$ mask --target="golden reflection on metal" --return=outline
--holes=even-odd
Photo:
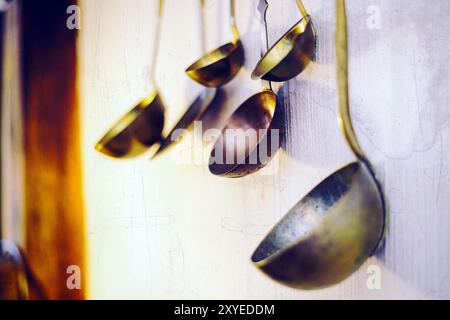
[[[207,87],[220,87],[231,81],[237,74],[243,65],[244,63],[244,50],[243,45],[240,39],[240,35],[237,27],[235,15],[235,0],[230,0],[230,18],[231,28],[234,38],[232,41],[206,54],[186,69],[186,73],[194,80]],[[204,0],[201,1],[202,9],[204,6]]]
[[[208,108],[213,102],[217,95],[218,89],[212,88],[205,88],[189,107],[187,110],[175,125],[166,138],[163,139],[158,150],[151,158],[154,159],[162,154],[167,151],[181,141],[186,130],[190,129],[195,121],[201,118]]]
[[[264,167],[275,154],[277,150],[273,150],[271,143],[274,130],[279,130],[281,123],[275,117],[275,113],[277,106],[277,96],[272,90],[270,82],[262,81],[262,90],[248,99],[233,113],[215,144],[211,153],[209,163],[210,172],[215,175],[232,178],[242,177],[251,174]],[[266,19],[267,5],[267,1],[261,0],[259,7],[258,6],[261,20],[261,30],[267,34],[267,23]],[[268,47],[267,36],[261,37],[261,51]],[[253,132],[256,139],[251,139],[247,133]],[[234,141],[229,141],[231,136]],[[263,147],[264,152],[260,152]]]
[[[347,31],[345,7],[345,0],[337,0],[337,29],[336,34],[337,66],[339,101],[339,123],[345,138],[358,160],[345,166],[326,178],[290,210],[287,214],[269,233],[252,255],[252,262],[261,270],[273,279],[291,287],[303,289],[317,289],[338,283],[358,269],[362,264],[375,250],[383,237],[386,217],[385,201],[381,186],[375,175],[371,165],[361,148],[353,129],[349,108],[348,87],[348,64]]]
[[[148,96],[144,98],[126,114],[114,124],[111,128],[96,145],[96,149],[106,155],[116,158],[131,158],[139,156],[146,152],[153,145],[161,141],[161,136],[164,125],[164,113],[165,109],[164,104],[158,92],[156,82],[156,66],[159,49],[161,24],[164,0],[159,0],[157,24],[155,33],[156,37],[151,68],[151,85],[154,89]]]
[[[252,79],[263,79],[268,81],[283,82],[292,79],[301,73],[308,65],[312,60],[315,52],[316,36],[315,30],[311,18],[308,14],[301,0],[296,0],[302,16],[301,20],[297,23],[278,40],[267,52],[261,59],[256,66],[252,74]]]
[[[132,158],[140,155],[144,153],[153,145],[161,140],[161,133],[163,129],[164,121],[164,105],[157,92],[153,92],[151,96],[140,101],[137,106],[127,113],[118,121],[113,126],[96,145],[97,150],[109,156],[117,158]]]
[[[277,104],[276,94],[271,90],[265,89],[260,92],[252,96],[243,103],[231,116],[223,130],[222,134],[216,142],[211,153],[209,169],[212,174],[224,177],[234,178],[246,176],[264,167],[272,156],[270,146],[266,145],[271,142],[272,129],[278,129],[277,122],[273,120]],[[267,154],[262,154],[268,158],[261,158],[259,146],[264,143],[266,146]],[[254,130],[256,139],[249,138],[247,130]],[[218,162],[214,162],[213,159],[223,159]],[[230,137],[236,137],[236,140],[230,140]]]

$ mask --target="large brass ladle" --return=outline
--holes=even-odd
[[[207,87],[219,87],[224,85],[233,79],[237,74],[243,65],[244,61],[244,49],[240,37],[236,22],[235,13],[235,0],[230,0],[230,18],[231,28],[234,38],[232,41],[206,54],[187,68],[186,73],[194,80]],[[201,0],[202,7],[204,7],[204,0]]]
[[[113,125],[112,127],[95,146],[97,150],[109,156],[117,158],[132,158],[140,155],[147,151],[153,145],[161,140],[161,135],[164,125],[164,104],[158,92],[156,81],[156,66],[158,54],[160,33],[163,8],[163,0],[159,0],[157,24],[155,33],[156,37],[151,67],[151,78],[150,80],[153,91]]]
[[[277,98],[271,87],[270,82],[262,81],[262,90],[245,101],[231,116],[214,146],[210,156],[209,165],[210,172],[215,175],[232,178],[245,176],[254,172],[265,166],[276,151],[271,146],[273,130],[279,129],[279,123],[273,120],[277,106]],[[259,8],[261,19],[261,30],[266,32],[262,34],[262,43],[261,50],[265,50],[268,46],[266,12],[267,10],[267,0],[261,0]]]
[[[307,66],[312,59],[315,51],[316,35],[313,24],[301,0],[296,0],[302,16],[301,20],[298,22],[277,41],[267,52],[261,59],[256,66],[252,74],[252,79],[263,79],[268,81],[283,82],[292,79],[301,73]]]
[[[347,27],[346,23],[345,0],[337,0],[337,66],[339,101],[339,124],[348,144],[358,160],[347,165],[326,178],[290,210],[284,218],[272,229],[253,254],[251,260],[261,270],[275,280],[292,287],[303,289],[315,289],[332,285],[341,281],[358,269],[361,265],[374,251],[383,237],[386,215],[386,207],[382,188],[374,173],[372,166],[360,146],[353,129],[349,108],[348,81]]]

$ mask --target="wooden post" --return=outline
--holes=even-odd
[[[26,177],[25,182],[26,208],[26,254],[32,273],[41,285],[46,299],[81,299],[85,297],[84,249],[85,241],[82,192],[79,109],[77,101],[76,82],[77,61],[76,52],[76,30],[69,30],[66,26],[68,6],[76,4],[75,0],[41,1],[23,1],[23,70]],[[72,264],[81,268],[81,289],[68,289],[67,282],[70,275],[67,271]]]

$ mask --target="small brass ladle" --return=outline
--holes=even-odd
[[[185,129],[189,129],[194,122],[202,117],[208,108],[213,102],[217,95],[218,89],[214,88],[204,88],[202,91],[181,117],[167,136],[163,139],[157,152],[153,155],[152,160],[158,157],[182,140]],[[203,52],[206,52],[206,39],[205,34],[206,30],[204,13],[204,0],[200,0],[201,10],[200,14],[202,31],[202,37],[201,35]]]
[[[301,0],[296,0],[302,16],[301,20],[298,22],[275,43],[260,60],[256,66],[252,74],[252,79],[263,79],[268,81],[283,82],[292,79],[301,73],[308,65],[313,58],[315,50],[316,39],[316,35],[312,21],[305,8]]]
[[[244,50],[243,45],[240,39],[240,35],[237,27],[235,15],[235,0],[230,0],[230,18],[231,28],[234,38],[232,41],[208,53],[187,68],[186,73],[194,80],[207,87],[219,87],[224,85],[234,78],[244,64]],[[205,0],[201,0],[202,8]]]
[[[151,68],[151,85],[154,89],[148,96],[143,99],[132,109],[114,124],[112,127],[96,145],[97,150],[109,156],[117,158],[133,158],[141,155],[156,143],[161,142],[161,136],[164,125],[164,113],[165,109],[164,104],[158,92],[156,81],[156,66],[159,48],[159,43],[161,24],[163,9],[163,0],[159,0],[157,24],[155,33],[156,37]]]
[[[215,175],[226,177],[241,177],[255,172],[266,165],[276,151],[271,146],[273,130],[279,129],[279,125],[278,121],[274,121],[274,117],[277,106],[277,98],[271,87],[271,83],[262,80],[262,90],[245,101],[231,116],[214,146],[210,156],[209,165],[210,172]],[[261,0],[258,8],[260,13],[261,21],[261,30],[266,30],[262,35],[262,42],[261,51],[268,47],[267,22],[266,20],[267,0]],[[254,132],[251,137],[246,134]],[[261,152],[265,146],[266,148],[265,152]]]
[[[345,0],[337,0],[337,28],[336,39],[339,104],[339,123],[346,141],[358,160],[347,165],[326,178],[290,210],[284,218],[272,229],[253,254],[250,260],[261,270],[273,279],[291,287],[303,289],[315,289],[329,286],[338,283],[357,270],[374,251],[383,238],[386,215],[386,205],[381,185],[375,175],[371,164],[359,145],[353,128],[349,109],[347,27],[345,8]]]

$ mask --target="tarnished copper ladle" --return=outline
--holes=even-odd
[[[353,128],[349,109],[348,72],[347,27],[345,8],[345,0],[337,0],[337,30],[336,34],[337,66],[339,101],[339,123],[346,141],[358,160],[347,165],[330,175],[310,192],[288,212],[284,218],[272,229],[253,254],[251,259],[255,266],[275,280],[289,286],[302,289],[315,289],[332,285],[341,281],[358,269],[361,265],[375,250],[383,237],[386,217],[386,205],[381,185],[376,177],[372,166],[359,144]]]
[[[132,158],[143,154],[156,143],[161,142],[161,136],[164,125],[164,113],[165,109],[164,104],[159,94],[156,82],[156,67],[159,49],[161,24],[163,9],[163,0],[159,0],[159,4],[156,30],[155,33],[156,37],[151,68],[151,86],[153,90],[148,96],[144,98],[134,107],[113,125],[110,129],[96,145],[97,150],[109,156],[117,158]]]
[[[261,59],[256,66],[252,74],[252,79],[263,79],[276,82],[283,82],[292,79],[301,73],[308,65],[313,58],[315,49],[316,35],[312,21],[301,0],[295,0],[303,17],[273,45]]]

